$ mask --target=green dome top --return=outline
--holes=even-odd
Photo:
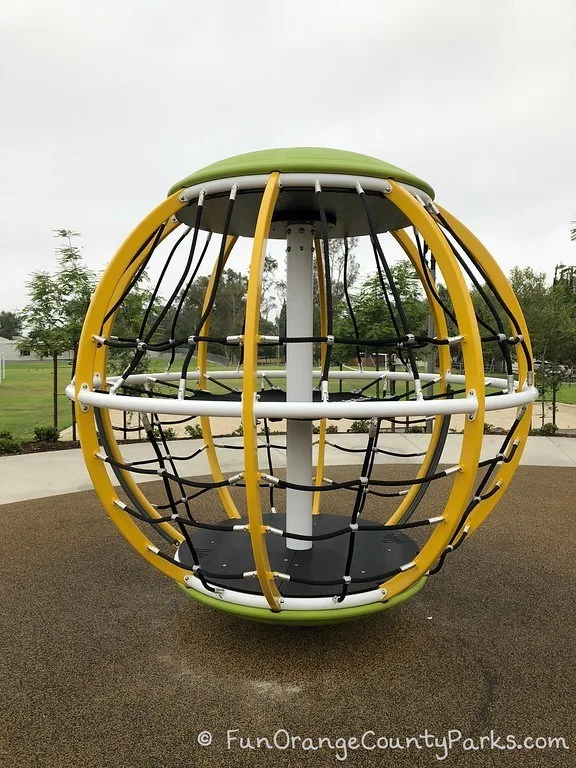
[[[269,173],[276,171],[287,173],[323,173],[346,174],[396,180],[414,186],[434,198],[434,190],[425,182],[412,174],[393,165],[369,156],[347,151],[318,147],[292,147],[256,151],[228,158],[204,167],[173,185],[169,191],[170,195],[183,188],[218,179]]]

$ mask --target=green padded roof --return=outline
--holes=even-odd
[[[218,179],[269,173],[275,171],[287,173],[324,173],[347,174],[397,180],[411,185],[434,197],[434,190],[425,182],[412,174],[393,165],[369,156],[347,151],[318,147],[291,147],[256,151],[228,158],[205,167],[174,184],[169,191],[169,195],[183,188]]]

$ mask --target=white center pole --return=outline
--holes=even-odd
[[[286,306],[286,336],[291,337],[309,337],[313,335],[313,229],[311,225],[288,224],[287,229],[287,283]],[[312,484],[313,467],[312,454],[312,421],[287,420],[287,481],[308,486]],[[313,383],[313,343],[288,343],[286,347],[287,388],[287,402],[311,402]],[[313,493],[287,489],[286,500],[286,531],[305,535],[312,535],[312,511]],[[287,538],[286,545],[289,550],[304,550],[312,548],[312,542]]]

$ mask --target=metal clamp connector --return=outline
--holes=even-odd
[[[280,480],[277,477],[263,473],[261,476],[264,481],[266,482],[271,486],[275,486],[279,485]]]

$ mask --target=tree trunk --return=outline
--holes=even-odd
[[[556,424],[556,408],[557,410],[556,402],[557,392],[556,388],[555,383],[553,383],[552,390],[552,422],[555,426]]]
[[[71,400],[72,431],[72,440],[76,442],[77,436],[76,424],[75,407],[75,402]],[[72,374],[71,378],[74,378],[76,369],[77,356],[78,346],[78,340],[74,344],[73,355],[72,370]]]
[[[58,357],[57,353],[53,353],[53,425],[55,429],[58,429],[58,403],[57,399],[58,395]]]

